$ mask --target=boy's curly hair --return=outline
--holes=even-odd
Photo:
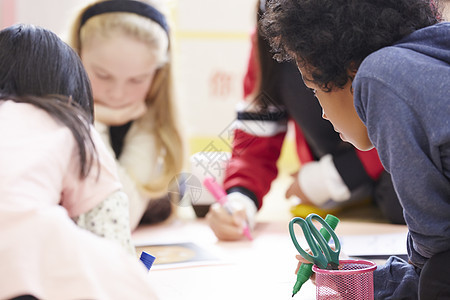
[[[276,59],[280,61],[294,59],[311,74],[311,80],[325,91],[330,91],[333,86],[342,88],[350,78],[347,70],[356,71],[363,60],[370,54],[383,47],[391,45],[416,30],[439,22],[439,15],[436,3],[432,0],[283,0],[270,0],[267,4],[267,8],[259,23],[260,28],[264,36],[269,40]]]

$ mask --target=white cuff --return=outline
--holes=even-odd
[[[256,206],[253,200],[248,197],[245,195],[239,192],[233,192],[229,194],[228,193],[227,198],[231,206],[235,207],[236,206],[243,206],[246,212],[247,218],[248,223],[251,230],[253,230],[255,223],[255,218],[257,210]]]
[[[299,184],[304,194],[316,205],[320,207],[330,200],[330,199],[336,202],[343,202],[349,199],[352,194],[342,179],[335,166],[331,154],[327,154],[321,158],[318,162],[311,162],[304,165],[300,170],[298,177]]]

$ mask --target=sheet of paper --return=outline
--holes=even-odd
[[[406,241],[406,233],[393,233],[391,234],[358,235],[340,236],[341,247],[341,251],[350,256],[359,256],[357,257],[366,256],[383,256],[400,255],[402,256],[407,254]]]
[[[140,258],[142,251],[144,251],[156,257],[155,261],[152,267],[152,270],[159,269],[165,269],[204,265],[219,264],[223,264],[225,261],[220,260],[217,256],[196,244],[189,242],[183,243],[171,243],[165,244],[143,245],[136,245],[136,252]]]

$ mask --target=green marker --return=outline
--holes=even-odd
[[[293,289],[293,291],[292,298],[299,291],[304,283],[309,279],[312,274],[312,268],[313,264],[311,264],[303,263],[300,267],[297,273],[297,279]],[[336,217],[330,214],[328,214],[325,219],[325,222],[329,224],[332,229],[335,230],[340,220]],[[329,241],[331,237],[329,233],[325,228],[320,228],[320,232],[324,238],[327,242]]]

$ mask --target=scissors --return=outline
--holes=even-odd
[[[341,248],[340,242],[334,231],[330,226],[323,218],[316,214],[310,214],[304,219],[297,217],[292,219],[289,224],[290,235],[293,242],[299,253],[307,260],[322,269],[337,270],[339,265],[339,255]],[[295,235],[294,228],[294,224],[298,224],[301,228],[308,244],[313,255],[306,252],[299,244]],[[331,236],[335,245],[335,250],[333,251],[322,234]],[[319,222],[323,226],[320,233],[313,223],[313,219]]]

